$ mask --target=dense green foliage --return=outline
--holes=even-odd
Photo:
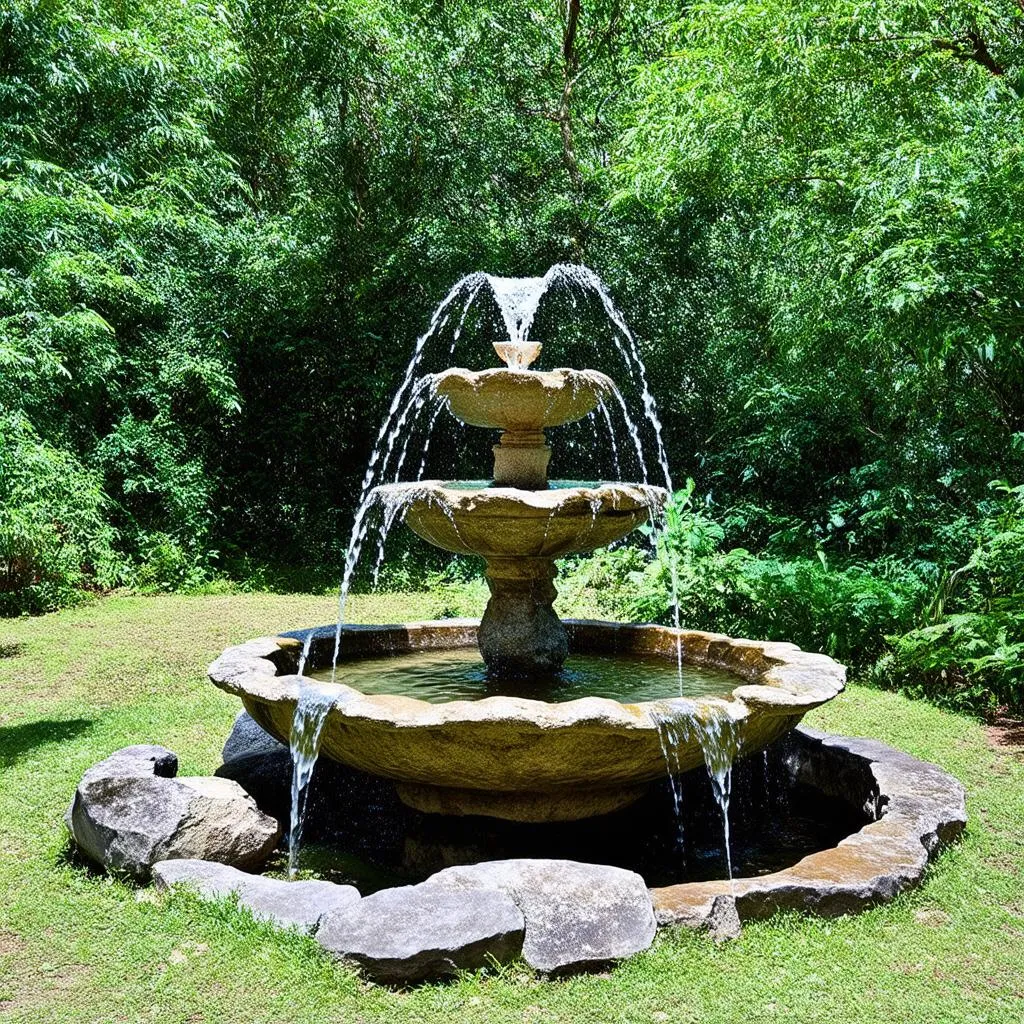
[[[1022,700],[1021,495],[1011,487],[1024,479],[1024,116],[1024,14],[1016,0],[884,0],[868,5],[840,0],[728,0],[684,6],[619,0],[433,4],[404,0],[232,0],[214,4],[153,0],[3,0],[0,24],[0,612],[46,610],[93,588],[188,589],[218,577],[263,581],[302,564],[333,578],[372,438],[418,331],[455,278],[472,269],[535,274],[559,259],[588,262],[610,285],[640,339],[661,408],[674,472],[696,479],[653,566],[632,550],[613,552],[582,573],[609,574],[606,602],[632,614],[665,617],[668,563],[676,564],[686,623],[793,639],[914,690],[978,708]]]

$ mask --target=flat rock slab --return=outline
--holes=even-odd
[[[461,969],[474,970],[494,962],[506,962],[518,956],[523,946],[524,916],[508,896],[493,890],[460,891],[423,883],[379,891],[348,908],[325,915],[315,938],[332,956],[357,962],[366,974],[378,982],[403,984],[449,975]]]
[[[435,874],[422,885],[461,891],[496,890],[509,896],[521,910],[525,920],[524,959],[537,970],[546,973],[569,973],[628,957],[651,946],[657,927],[650,894],[641,875],[620,868],[562,860],[540,859],[515,859],[448,868]]]
[[[959,836],[967,823],[964,787],[944,770],[877,741],[829,735],[801,725],[782,741],[792,779],[867,810],[874,820],[832,848],[809,855],[787,869],[762,876],[724,881],[688,883],[652,890],[658,923],[711,929],[722,897],[733,898],[740,920],[765,918],[781,910],[797,910],[828,917],[854,913],[892,898],[919,883],[936,852]]]
[[[154,863],[170,858],[195,858],[255,868],[264,862],[280,839],[279,823],[259,810],[255,802],[235,781],[213,777],[176,778],[177,756],[162,746],[140,745],[121,749],[86,771],[64,819],[78,848],[86,858],[105,869],[146,881]]]
[[[152,874],[157,889],[165,890],[175,885],[192,885],[203,898],[218,899],[237,894],[239,906],[248,909],[256,920],[266,921],[281,927],[292,927],[310,933],[315,932],[325,914],[342,910],[358,902],[361,896],[355,887],[317,880],[289,881],[250,874],[220,863],[193,859],[165,860],[155,865]]]

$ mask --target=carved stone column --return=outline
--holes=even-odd
[[[478,641],[481,653],[491,673],[508,677],[526,677],[554,673],[560,669],[568,653],[566,630],[551,606],[558,593],[553,582],[556,572],[554,560],[542,558],[489,558],[487,562],[487,577],[491,594],[479,628]]]

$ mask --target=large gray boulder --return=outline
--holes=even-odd
[[[157,889],[165,890],[177,885],[193,886],[203,898],[217,900],[236,893],[239,906],[248,909],[256,920],[266,921],[281,927],[292,927],[308,933],[314,933],[326,914],[346,908],[359,901],[360,895],[356,887],[317,880],[289,881],[250,874],[224,864],[196,859],[175,859],[160,862],[153,866],[152,877]]]
[[[241,787],[231,780],[211,777],[176,778],[177,758],[171,751],[159,746],[142,745],[124,748],[85,771],[64,819],[78,848],[85,857],[106,870],[146,881],[154,863],[170,858],[197,858],[245,867],[260,867],[276,846],[281,834],[277,821],[261,812]]]
[[[620,868],[561,860],[537,859],[515,859],[448,868],[437,873],[421,884],[463,892],[470,890],[496,890],[508,895],[522,911],[525,921],[524,958],[534,969],[546,973],[563,973],[581,970],[633,955],[651,946],[657,928],[649,890],[640,875]]]
[[[425,884],[381,890],[348,908],[325,916],[315,938],[332,956],[357,962],[368,976],[382,983],[401,984],[452,974],[461,969],[474,970],[494,961],[502,963],[515,958],[521,950],[524,930],[523,915],[509,897],[493,890],[461,891]]]

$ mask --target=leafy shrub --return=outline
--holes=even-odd
[[[887,637],[891,650],[877,665],[876,678],[912,693],[961,710],[987,713],[1002,705],[1018,708],[1024,705],[1024,489],[1000,482],[991,486],[1003,495],[1002,508],[979,526],[975,550],[967,562],[944,579],[929,608],[931,621],[905,633]]]
[[[893,652],[881,659],[875,672],[878,679],[898,686],[912,696],[920,696],[957,710],[983,713],[994,711],[1001,705],[1020,707],[1024,700],[1024,614],[964,613],[950,615],[941,622],[888,638]]]
[[[141,564],[134,571],[132,579],[133,586],[143,593],[204,591],[215,577],[207,561],[216,554],[207,552],[200,555],[187,551],[181,544],[166,534],[154,534],[148,538],[143,548]]]
[[[921,568],[909,568],[897,562],[879,562],[870,567],[855,564],[833,565],[825,556],[784,558],[756,556],[743,549],[719,550],[725,529],[693,504],[694,488],[691,480],[685,489],[676,493],[667,509],[664,529],[654,534],[655,554],[653,560],[635,547],[610,551],[575,569],[577,589],[587,588],[603,608],[616,615],[647,621],[673,622],[673,589],[677,597],[680,623],[686,627],[764,639],[792,641],[809,650],[821,651],[857,668],[868,665],[883,651],[885,634],[911,626],[931,591]]]
[[[115,537],[106,517],[107,500],[101,489],[98,475],[84,468],[73,454],[42,442],[28,420],[16,413],[0,416],[0,560],[0,614],[47,611],[78,600],[84,590],[110,586],[119,581],[124,567],[112,548]]]

